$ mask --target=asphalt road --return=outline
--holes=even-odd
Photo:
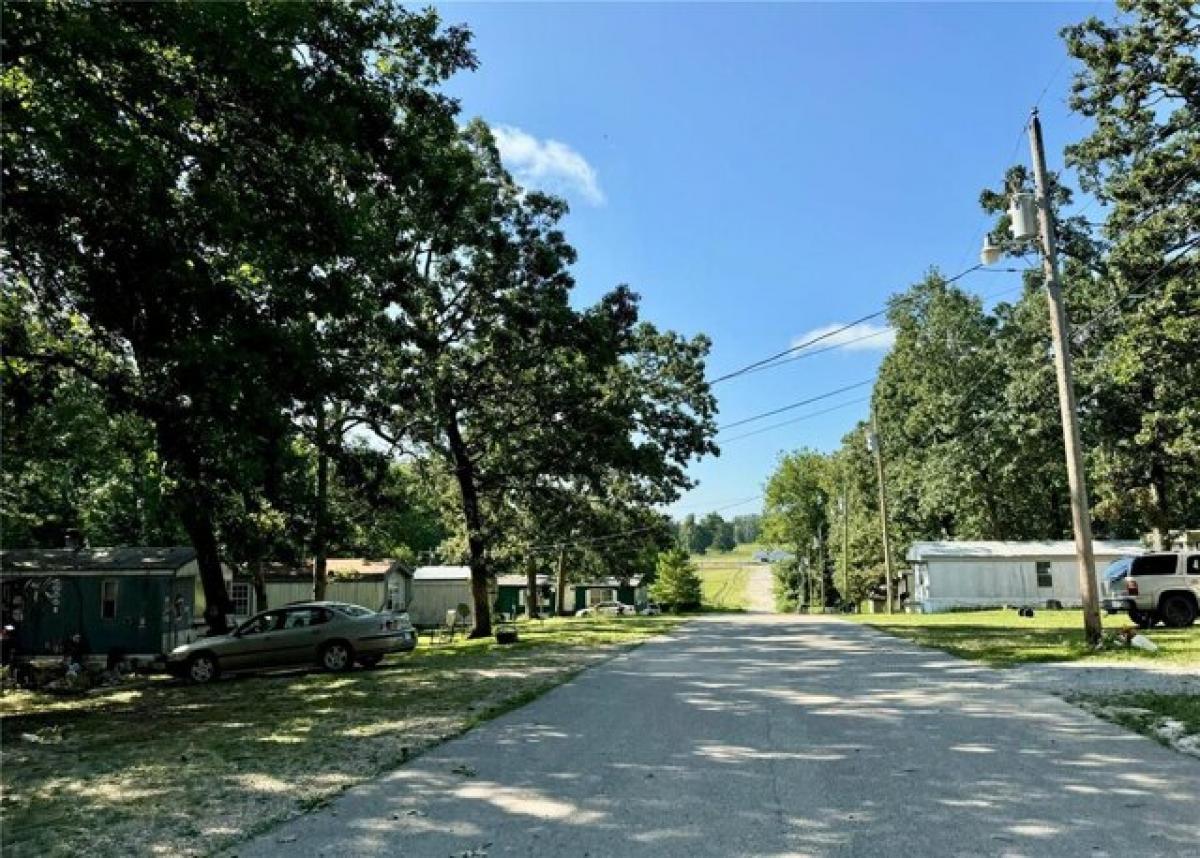
[[[1049,694],[1007,685],[1001,673],[915,647],[861,627],[831,619],[747,615],[706,618],[591,670],[534,702],[422,756],[389,776],[348,793],[328,808],[293,821],[236,850],[238,856],[713,856],[853,855],[858,856],[1097,856],[1200,855],[1200,762],[1094,718]]]

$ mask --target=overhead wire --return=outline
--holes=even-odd
[[[873,383],[874,377],[837,388],[833,390],[792,403],[788,405],[750,416],[718,427],[719,432],[792,410],[796,408],[832,397],[846,391],[854,389]]]

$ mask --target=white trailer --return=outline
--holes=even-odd
[[[912,567],[908,575],[908,609],[928,613],[960,609],[1011,606],[1045,607],[1049,606],[1078,607],[1082,605],[1074,543],[1069,541],[939,541],[913,543],[905,557]],[[1144,553],[1140,542],[1096,542],[1094,546],[1098,591],[1105,567],[1119,558]]]

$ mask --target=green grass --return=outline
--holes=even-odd
[[[748,572],[740,567],[714,567],[700,568],[699,575],[701,580],[702,602],[705,607],[721,610],[744,610],[747,606],[747,596],[746,589]]]
[[[501,647],[488,639],[431,647],[423,640],[414,655],[389,658],[381,669],[336,675],[302,672],[232,679],[197,688],[160,678],[70,698],[11,692],[0,698],[0,741],[5,749],[3,773],[4,855],[148,854],[197,855],[216,851],[330,800],[343,790],[397,766],[428,747],[531,700],[594,662],[679,624],[679,617],[600,618],[521,623],[519,643]]]
[[[1068,699],[1101,717],[1148,736],[1169,747],[1183,737],[1200,737],[1200,696],[1185,694],[1169,694],[1154,692],[1129,692],[1125,693],[1101,694],[1090,693],[1070,695]],[[1179,725],[1172,731],[1167,724],[1169,719]]]
[[[1005,667],[1028,663],[1075,661],[1080,659],[1131,660],[1179,664],[1200,665],[1200,626],[1184,629],[1155,628],[1146,634],[1161,648],[1158,653],[1150,654],[1140,650],[1107,648],[1099,652],[1089,652],[1084,642],[1081,610],[1039,611],[1031,618],[1020,618],[1013,609],[932,614],[848,615],[848,619],[868,624],[904,639],[998,667]],[[1129,620],[1123,615],[1103,618],[1106,631],[1129,627]]]
[[[702,600],[705,607],[717,610],[746,610],[749,605],[747,586],[749,575],[746,565],[754,563],[752,553],[760,548],[757,544],[738,545],[730,552],[720,552],[712,548],[706,555],[692,555],[691,559],[697,568],[702,587]]]

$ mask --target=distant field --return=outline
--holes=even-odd
[[[705,555],[693,555],[692,560],[697,566],[702,585],[702,599],[705,606],[728,610],[744,610],[750,607],[747,592],[748,572],[743,564],[752,563],[751,555],[760,548],[757,544],[738,545],[728,553],[711,550]]]

